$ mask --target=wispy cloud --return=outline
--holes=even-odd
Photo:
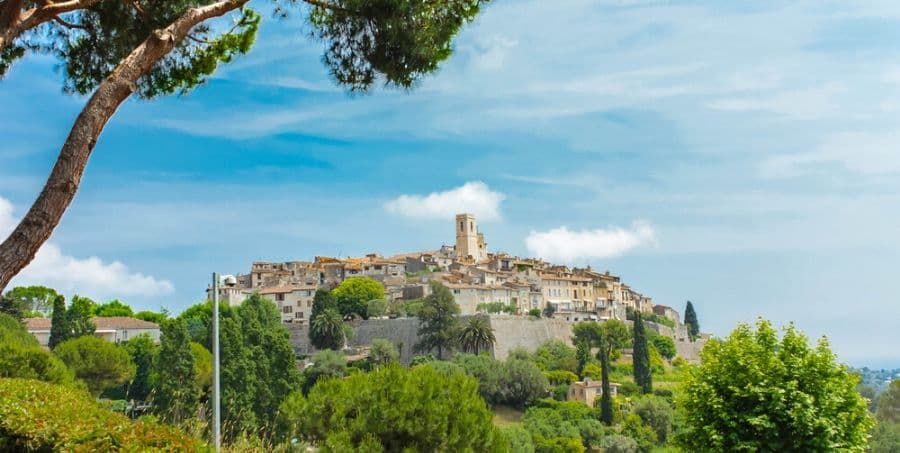
[[[838,111],[834,97],[842,90],[841,84],[830,83],[822,86],[813,88],[783,91],[768,95],[749,97],[732,97],[716,99],[708,103],[707,107],[714,110],[736,112],[768,112],[796,119],[813,119],[831,115]]]
[[[506,197],[503,193],[492,191],[487,184],[479,181],[473,181],[456,188],[439,192],[433,192],[427,195],[402,195],[385,203],[385,209],[391,213],[412,218],[435,219],[443,219],[452,218],[455,214],[465,212],[474,214],[482,220],[496,220],[501,217],[500,204]]]
[[[58,245],[48,242],[41,247],[32,262],[13,279],[11,286],[39,284],[49,286],[68,293],[75,293],[100,299],[127,296],[153,296],[166,295],[174,292],[174,286],[171,282],[129,270],[127,266],[117,260],[107,264],[98,257],[78,258],[64,254]],[[13,204],[0,196],[0,237],[4,238],[14,229],[17,222],[13,214]]]
[[[542,232],[532,231],[526,239],[526,246],[531,253],[544,259],[569,263],[579,259],[608,258],[619,256],[640,247],[651,245],[656,242],[656,234],[652,226],[644,222],[635,222],[630,229],[618,227],[610,227],[606,229],[599,229],[574,231],[565,226]]]
[[[760,168],[761,173],[764,177],[779,178],[793,177],[820,171],[825,167],[836,167],[857,175],[870,176],[880,176],[900,173],[900,133],[895,132],[884,134],[860,132],[851,132],[831,135],[814,151],[771,156],[763,161]]]

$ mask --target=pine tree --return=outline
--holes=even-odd
[[[640,312],[636,312],[635,315],[633,331],[633,370],[635,382],[641,389],[642,393],[648,393],[652,392],[652,369],[650,363],[649,351],[645,329]]]
[[[157,392],[154,398],[155,409],[163,419],[172,423],[178,424],[191,418],[197,410],[199,396],[194,385],[194,357],[190,348],[190,339],[185,322],[181,319],[166,320],[161,326],[160,349],[156,368],[158,379]]]
[[[448,349],[454,345],[458,323],[457,316],[460,309],[448,288],[437,282],[431,282],[431,294],[426,297],[424,305],[418,317],[420,321],[418,333],[420,340],[415,347],[416,352],[427,352],[437,349],[438,358],[442,358],[444,350]]]
[[[684,324],[687,326],[690,339],[693,341],[698,337],[700,332],[698,319],[695,311],[691,301],[687,301],[685,312],[685,318]]]
[[[66,310],[65,301],[65,297],[61,295],[57,295],[54,299],[53,304],[53,308],[51,320],[52,324],[48,346],[53,350],[59,344],[65,341],[71,337],[71,329]]]

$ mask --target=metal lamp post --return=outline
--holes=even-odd
[[[213,273],[213,280],[212,284],[213,292],[212,340],[213,368],[213,381],[212,385],[213,401],[213,434],[215,451],[219,452],[221,448],[221,430],[220,397],[220,378],[219,331],[219,273]]]

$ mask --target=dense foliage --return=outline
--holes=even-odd
[[[347,317],[360,317],[366,319],[368,318],[368,302],[375,300],[379,300],[384,298],[384,286],[380,283],[370,278],[362,277],[353,277],[345,280],[336,288],[331,292],[337,303],[337,307],[342,316]]]
[[[601,365],[601,397],[600,404],[601,412],[600,416],[602,421],[608,425],[613,423],[613,409],[610,385],[610,362],[612,354],[622,348],[627,344],[630,335],[629,330],[625,324],[617,320],[610,320],[602,323],[590,322],[579,322],[573,327],[574,339],[576,343],[583,342],[592,348],[597,347],[597,356]]]
[[[487,355],[456,354],[451,362],[468,375],[477,379],[479,395],[490,405],[502,404],[522,408],[543,395],[548,387],[548,381],[541,371],[533,362],[512,357],[503,362],[498,361]],[[429,366],[435,367],[442,362],[431,362]]]
[[[305,398],[300,392],[291,395],[281,407],[280,418],[284,436],[299,438],[316,443],[324,452],[359,451],[506,451],[506,441],[492,423],[492,414],[478,395],[476,381],[460,373],[444,374],[426,366],[404,369],[394,364],[366,373],[356,373],[344,379],[333,379],[319,382]]]
[[[122,415],[99,408],[90,396],[73,388],[53,385],[33,380],[11,379],[0,379],[0,451],[140,451],[156,450],[163,451],[207,451],[203,444],[171,427],[148,421],[134,422]]]
[[[527,410],[523,419],[524,428],[532,434],[536,452],[551,452],[562,451],[566,452],[581,451],[600,445],[603,435],[603,426],[598,419],[598,415],[595,409],[591,408],[580,402],[559,402],[552,400],[542,400]]]
[[[689,368],[678,403],[684,414],[684,430],[677,439],[689,451],[831,451],[835,450],[860,451],[865,450],[867,434],[872,425],[865,400],[856,393],[857,378],[849,373],[846,366],[838,365],[824,338],[813,349],[808,345],[807,338],[791,326],[786,328],[781,340],[768,322],[759,320],[755,331],[742,323],[723,341],[712,340],[702,351],[700,367]]]
[[[4,313],[14,318],[19,319],[33,315],[42,315],[49,313],[54,301],[58,295],[55,290],[42,286],[29,286],[27,287],[16,287],[8,291],[0,297],[0,313]]]
[[[199,402],[199,395],[194,386],[195,376],[195,369],[194,356],[190,347],[190,340],[184,319],[173,319],[164,322],[161,327],[161,338],[156,369],[157,382],[156,391],[153,401],[155,412],[159,414],[161,418],[175,424],[179,424],[191,418],[197,410]]]
[[[431,282],[431,293],[425,298],[424,305],[418,315],[420,322],[418,330],[419,342],[415,346],[416,352],[429,352],[437,349],[437,357],[442,359],[444,351],[450,349],[456,344],[458,323],[457,316],[460,310],[452,294],[448,288],[438,282]]]
[[[68,367],[74,371],[75,375],[86,383],[89,391],[95,396],[99,396],[104,390],[123,385],[134,377],[136,369],[129,354],[125,349],[107,341],[93,336],[82,336],[65,341],[57,346],[54,352]]]
[[[36,379],[53,383],[64,384],[71,384],[74,379],[74,373],[61,361],[57,357],[42,349],[35,338],[30,334],[18,320],[7,314],[0,313],[0,377]]]

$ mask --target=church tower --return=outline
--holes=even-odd
[[[473,214],[464,213],[456,215],[456,249],[457,259],[463,259],[470,256],[476,263],[487,257],[486,246],[483,236],[478,231],[476,220]]]

